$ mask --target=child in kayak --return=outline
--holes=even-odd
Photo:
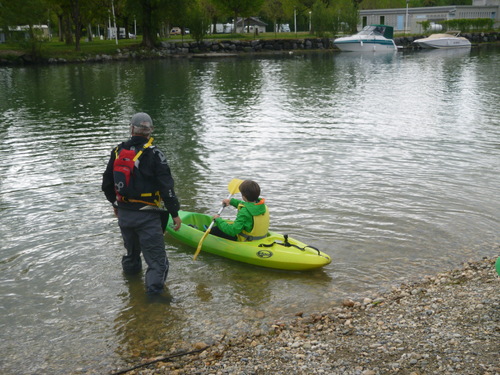
[[[238,213],[234,222],[227,222],[218,215],[214,215],[215,225],[210,234],[231,240],[238,241],[249,241],[261,239],[266,237],[269,229],[269,214],[267,206],[265,204],[265,199],[259,197],[260,193],[260,187],[255,181],[249,180],[245,180],[240,184],[239,189],[242,196],[243,200],[233,199],[224,199],[221,203],[225,206],[230,205],[238,209]]]

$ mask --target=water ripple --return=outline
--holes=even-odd
[[[228,330],[244,330],[260,320],[260,310],[271,320],[300,311],[317,310],[343,298],[365,296],[409,278],[453,266],[467,258],[498,253],[500,138],[497,77],[500,55],[496,50],[482,53],[416,53],[379,56],[339,54],[208,61],[172,60],[100,65],[0,69],[0,85],[9,89],[0,93],[0,127],[4,135],[0,150],[5,160],[0,166],[0,209],[3,218],[0,233],[0,284],[3,368],[7,373],[40,373],[63,374],[83,367],[92,372],[108,372],[138,355],[154,356],[193,341],[208,341]],[[155,142],[166,154],[176,180],[176,189],[184,209],[215,214],[227,192],[227,183],[233,178],[251,178],[259,181],[271,211],[272,229],[292,235],[329,253],[334,261],[324,269],[309,273],[291,273],[251,267],[204,253],[193,263],[193,250],[167,237],[166,246],[171,264],[167,288],[179,301],[171,305],[149,304],[145,298],[142,278],[128,279],[122,275],[120,260],[124,250],[113,212],[100,190],[101,176],[112,148],[128,136],[128,119],[135,110],[151,113],[155,123]],[[223,216],[233,218],[236,211],[227,208]]]

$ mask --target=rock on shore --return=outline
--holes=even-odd
[[[495,270],[495,258],[465,263],[462,268],[432,276],[427,276],[418,282],[405,284],[384,295],[359,301],[345,300],[341,305],[324,312],[311,314],[299,312],[292,321],[272,322],[267,330],[257,329],[247,335],[220,338],[209,346],[198,342],[193,348],[203,350],[196,354],[173,357],[127,372],[129,374],[341,374],[372,375],[397,373],[414,375],[433,374],[474,374],[495,375],[500,374],[500,279]]]

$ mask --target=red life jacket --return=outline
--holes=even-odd
[[[152,136],[139,152],[134,151],[136,150],[129,150],[122,148],[120,151],[118,146],[115,150],[115,160],[113,166],[114,185],[117,198],[117,201],[139,202],[151,205],[156,205],[156,199],[153,199],[154,193],[142,193],[135,190],[132,181],[134,174],[134,169],[143,152],[152,145],[153,140]]]

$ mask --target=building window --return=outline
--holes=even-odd
[[[383,24],[381,25],[385,24],[385,16],[380,16],[380,24]]]
[[[367,26],[367,16],[363,16],[362,19],[362,27],[365,28],[363,27]]]

